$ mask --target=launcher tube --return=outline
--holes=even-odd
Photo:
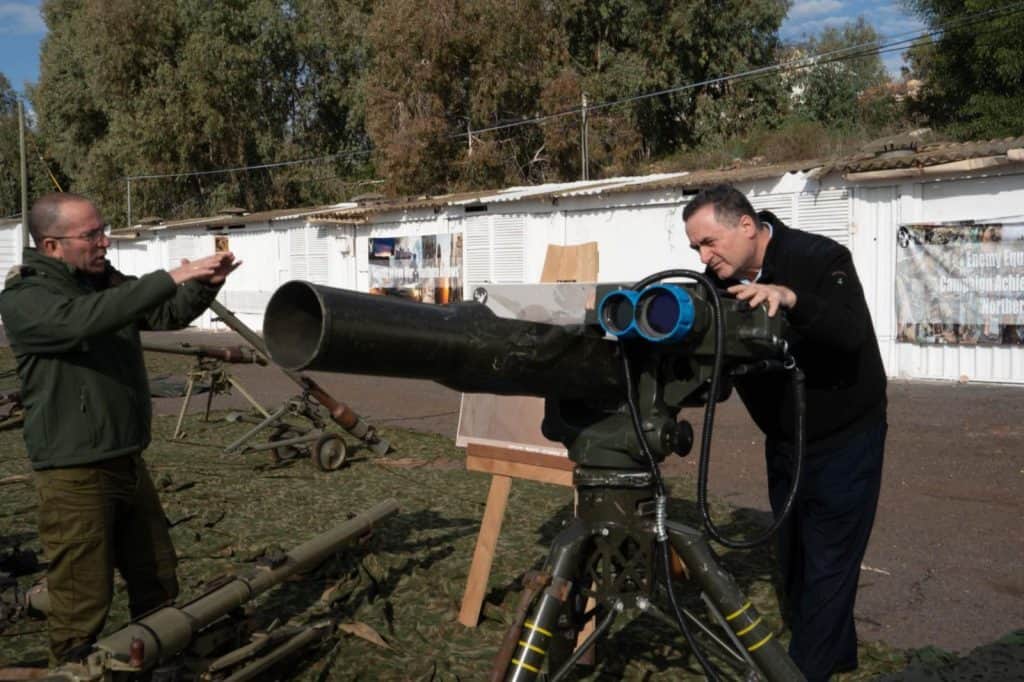
[[[570,327],[496,317],[486,306],[476,303],[432,305],[338,289],[294,280],[281,286],[270,299],[264,319],[264,341],[274,362],[289,370],[312,370],[433,380],[458,391],[564,398],[621,398],[624,391],[616,344],[580,327]]]

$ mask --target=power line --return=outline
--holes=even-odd
[[[901,40],[880,45],[876,42],[860,44],[786,62],[780,62],[744,72],[717,77],[615,100],[598,103],[587,107],[587,111],[596,111],[715,84],[765,75],[789,68],[795,69],[808,68],[821,64],[868,56],[873,53],[881,54],[886,48],[894,50],[927,36],[939,33],[941,28],[928,31],[906,32],[895,36],[912,36]],[[268,169],[322,162],[340,158],[350,158],[369,154],[374,151],[372,147],[366,147],[361,149],[320,157],[210,170],[125,176],[125,181],[203,176],[253,170]],[[446,137],[450,139],[461,139],[484,133],[543,123],[563,117],[582,114],[583,108],[579,106],[553,113],[515,120],[465,132],[453,133]],[[980,17],[1002,11],[1009,7],[1024,8],[1024,1],[1006,7],[977,13],[948,24],[961,23],[971,17]]]
[[[885,43],[869,42],[783,62],[779,62],[743,72],[725,75],[614,100],[607,101],[587,106],[588,112],[615,107],[634,102],[727,82],[754,78],[789,69],[796,70],[878,54],[884,51],[901,49],[905,45],[910,45],[923,38],[937,35],[952,29],[1024,10],[1024,1],[964,16],[932,29],[895,34],[891,37],[910,36]],[[513,121],[473,130],[474,135],[544,122],[566,116],[581,114],[583,109],[579,106],[551,114]],[[464,138],[466,133],[452,133],[451,138]]]
[[[190,171],[160,174],[151,174],[131,176],[126,176],[122,179],[130,181],[135,180],[202,176],[235,172],[283,167],[322,162],[342,158],[349,158],[366,154],[372,152],[372,147],[329,155],[325,156],[278,162],[201,171]]]
[[[786,70],[798,70],[900,50],[924,38],[936,36],[948,31],[1024,10],[1024,0],[970,14],[923,31],[911,31],[892,35],[890,42],[880,43],[875,41],[837,49],[818,54],[768,65],[745,71],[706,79],[618,99],[601,102],[587,106],[587,111],[592,112],[663,96],[734,81],[750,80]],[[127,181],[192,177],[295,166],[368,155],[374,151],[373,146],[319,157],[207,170],[195,170],[155,174],[145,174],[123,177]],[[545,123],[559,118],[583,114],[583,106],[576,106],[558,112],[513,120],[478,129],[448,135],[448,139],[462,139],[474,135]],[[15,91],[16,96],[25,99],[21,93]]]

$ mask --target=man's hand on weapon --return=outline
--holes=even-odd
[[[785,286],[766,284],[751,283],[734,285],[726,290],[738,299],[748,301],[751,308],[756,307],[762,303],[767,303],[769,317],[774,317],[780,307],[787,309],[792,308],[796,305],[797,299],[795,292]]]
[[[177,285],[193,280],[197,280],[212,285],[219,285],[223,283],[229,274],[241,265],[242,261],[236,260],[232,252],[221,252],[195,260],[182,259],[180,266],[168,272]]]

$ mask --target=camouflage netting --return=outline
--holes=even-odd
[[[300,659],[289,663],[278,679],[315,680],[475,680],[484,678],[518,602],[519,582],[524,572],[542,564],[548,544],[571,514],[572,494],[568,488],[514,481],[479,628],[468,629],[456,621],[489,483],[487,476],[465,472],[462,452],[439,436],[389,429],[387,433],[398,452],[377,458],[349,438],[350,458],[343,470],[323,474],[306,458],[275,464],[269,454],[225,455],[222,448],[250,427],[226,422],[217,415],[208,424],[193,416],[187,419],[188,443],[170,442],[175,418],[158,418],[147,459],[173,527],[172,533],[179,555],[183,600],[199,595],[205,583],[220,575],[239,570],[261,556],[292,547],[388,497],[397,497],[402,511],[382,524],[368,544],[333,558],[313,574],[272,589],[257,602],[256,617],[262,624],[315,623],[328,619],[340,626],[335,635]],[[648,617],[627,623],[622,617],[611,635],[612,641],[600,645],[597,670],[581,669],[578,679],[702,680],[697,664],[673,629]],[[11,547],[39,550],[35,530],[35,495],[30,479],[6,483],[0,496],[0,553]],[[725,553],[722,561],[779,632],[769,552]],[[46,664],[45,625],[39,621],[24,620],[0,634],[0,665],[41,666]],[[861,669],[843,680],[866,679],[905,668],[905,653],[866,641],[861,648]],[[0,431],[0,480],[29,473],[19,430]],[[675,519],[697,523],[692,480],[678,478],[670,480],[677,497],[670,510]],[[713,512],[730,534],[744,532],[763,520],[763,514],[717,505]],[[127,619],[124,585],[119,583],[108,631]],[[699,606],[691,590],[681,584],[680,592],[689,606]],[[28,586],[36,575],[20,578]]]

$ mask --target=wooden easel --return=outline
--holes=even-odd
[[[484,598],[513,478],[518,478],[571,487],[574,463],[566,457],[534,452],[525,449],[470,443],[467,447],[466,470],[491,474],[492,478],[480,530],[475,547],[458,618],[459,622],[468,627],[477,627]],[[566,247],[549,245],[541,282],[596,281],[598,257],[596,242]]]
[[[496,545],[501,529],[513,477],[565,486],[572,486],[573,462],[566,458],[518,451],[493,446],[470,444],[467,448],[467,470],[492,474],[492,478],[483,517],[474,552],[458,618],[459,622],[468,627],[475,627],[478,623],[495,552]]]

